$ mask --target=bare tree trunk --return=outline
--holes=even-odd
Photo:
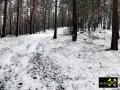
[[[22,36],[24,33],[24,24],[23,19],[24,21],[23,12],[23,0],[20,0],[19,3],[19,11],[20,9],[19,14],[20,14],[19,17],[19,29],[20,27],[19,31]]]
[[[1,35],[1,28],[2,24],[1,19],[1,11],[0,13],[0,37]],[[1,10],[1,6],[0,9]]]
[[[6,28],[6,24],[7,16],[7,12],[8,0],[5,0],[4,3],[4,15],[3,22],[2,33],[1,38],[5,37],[6,36],[5,32]]]
[[[118,16],[118,0],[113,0],[113,10],[112,23],[112,36],[111,49],[114,50],[118,50],[118,45],[119,33],[119,29]]]
[[[61,14],[62,18],[62,22],[61,20],[62,24],[62,27],[64,27],[64,10],[63,9],[64,9],[62,5],[62,15]]]
[[[35,24],[35,2],[37,1],[33,0],[30,0],[30,34],[35,33],[34,30],[35,26],[34,22]]]
[[[19,4],[20,4],[19,0],[17,0],[17,21],[16,25],[17,23],[16,28],[16,36],[18,36],[19,30],[19,12],[20,12],[19,8]]]
[[[46,18],[47,14],[46,16],[47,10],[45,8],[44,12],[43,21],[43,29],[45,33],[46,31]]]
[[[10,3],[9,10],[9,22],[10,26],[9,35],[12,35],[12,23],[13,15],[12,8],[12,4],[11,0],[8,2]]]
[[[110,29],[111,28],[111,24],[112,20],[111,19],[112,15],[112,11],[111,8],[112,10],[112,5],[110,5],[110,9],[108,18],[108,22],[107,29]]]
[[[76,41],[77,39],[77,11],[76,0],[73,0],[73,26],[72,37],[72,41]]]
[[[32,34],[32,29],[33,25],[32,21],[33,23],[33,16],[32,18],[33,15],[33,9],[32,11],[33,6],[32,8],[33,0],[30,0],[30,34]]]
[[[55,19],[54,26],[55,24],[54,29],[54,35],[53,39],[56,39],[57,37],[57,0],[55,0]]]
[[[48,28],[51,28],[51,13],[49,9],[48,15],[49,13],[48,20]]]

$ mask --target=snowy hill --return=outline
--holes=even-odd
[[[63,32],[68,29],[66,28],[59,28],[58,31],[58,37],[56,40],[52,39],[53,35],[53,31],[49,30],[48,29],[46,33],[41,33],[30,35],[26,35],[17,37],[8,37],[1,39],[0,40],[0,90],[103,90],[98,87],[98,81],[99,77],[103,77],[110,76],[119,77],[120,79],[120,50],[118,51],[105,51],[110,47],[111,41],[111,31],[99,29],[90,36],[86,33],[79,34],[77,42],[72,42],[71,39],[72,37],[69,35],[65,35]],[[117,89],[103,89],[106,90],[119,90]],[[119,41],[119,45],[120,47],[120,43]]]

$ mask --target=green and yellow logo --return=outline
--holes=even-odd
[[[99,87],[102,88],[117,88],[118,86],[118,78],[116,77],[100,77],[99,80]]]
[[[113,81],[111,78],[107,80],[109,81],[105,83],[110,87],[111,86],[115,86],[116,88],[117,84],[117,79],[113,79]]]

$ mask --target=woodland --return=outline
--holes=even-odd
[[[120,0],[0,0],[0,90],[120,90],[120,39],[119,33],[120,27]],[[113,85],[113,89],[109,87],[112,86],[108,84],[109,88],[99,88],[99,77],[118,77],[118,85]],[[116,84],[116,80],[112,83]],[[108,81],[110,84],[113,81]]]

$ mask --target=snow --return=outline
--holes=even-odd
[[[53,37],[53,30],[47,30],[46,33],[41,32],[36,34],[19,36],[20,37],[8,37],[1,39],[0,40],[0,90],[119,90],[117,89],[103,89],[99,88],[98,83],[99,76],[100,77],[108,77],[106,76],[115,77],[119,77],[120,79],[120,60],[119,62],[120,54],[120,50],[118,51],[106,51],[106,49],[109,49],[111,42],[111,31],[109,30],[103,30],[99,28],[90,36],[89,36],[87,32],[78,35],[78,39],[76,43],[71,41],[71,36],[64,33],[67,29],[66,27],[64,28],[58,28],[58,37],[56,40],[52,39]],[[120,40],[119,42],[119,47],[120,45]]]

